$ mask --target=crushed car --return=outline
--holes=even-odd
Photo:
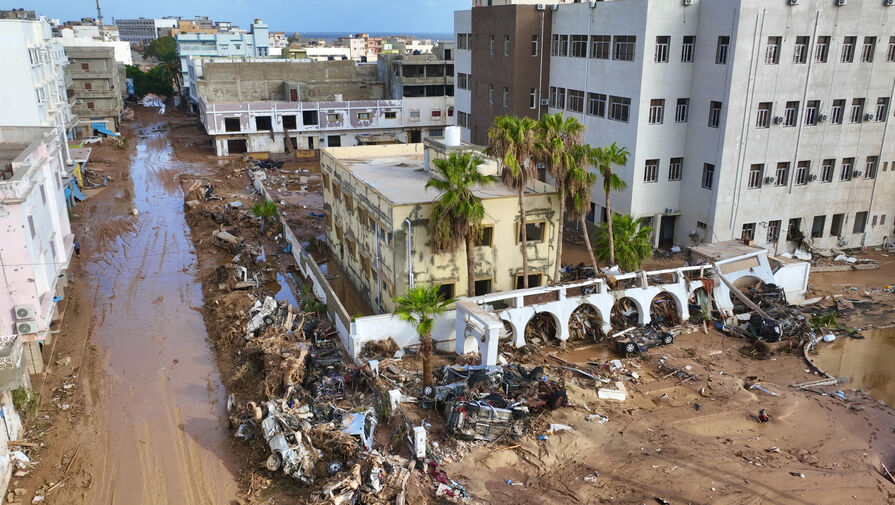
[[[659,325],[650,324],[639,327],[631,328],[621,335],[617,334],[616,345],[617,350],[624,354],[641,353],[651,348],[668,345],[674,342],[674,333],[664,330]]]

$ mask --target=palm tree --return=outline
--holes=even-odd
[[[395,299],[397,306],[395,313],[403,320],[415,324],[421,343],[420,350],[423,362],[423,384],[428,386],[433,384],[432,371],[432,354],[433,350],[432,337],[432,332],[435,322],[434,317],[444,312],[449,305],[454,303],[455,299],[446,299],[440,294],[438,285],[425,286],[419,285],[409,289],[405,295],[399,296]]]
[[[429,222],[429,233],[433,240],[434,249],[455,251],[461,239],[465,239],[468,283],[468,296],[475,296],[475,278],[474,241],[482,232],[480,224],[485,212],[481,198],[473,193],[473,187],[496,183],[495,176],[482,174],[478,167],[485,162],[471,153],[454,153],[447,157],[433,160],[437,175],[430,177],[426,184],[426,188],[433,188],[441,193],[434,204]]]
[[[553,280],[559,282],[562,264],[563,231],[566,211],[566,193],[568,173],[575,162],[573,158],[573,151],[580,142],[585,127],[574,117],[563,118],[561,113],[551,115],[546,115],[539,121],[535,144],[537,156],[545,160],[548,170],[555,180],[559,190],[560,209],[555,268]]]
[[[601,223],[596,235],[597,253],[601,260],[606,261],[612,256],[617,259],[619,267],[624,271],[635,271],[640,269],[643,261],[652,255],[652,248],[650,236],[653,230],[647,226],[643,226],[643,218],[633,218],[628,214],[612,216],[613,224]],[[610,244],[613,239],[611,233],[614,228],[617,239],[614,244],[614,250]]]
[[[502,167],[502,176],[505,183],[510,189],[517,190],[520,216],[521,249],[523,264],[523,287],[528,289],[528,262],[526,216],[524,205],[524,192],[527,185],[535,176],[534,166],[531,159],[534,147],[534,131],[537,123],[529,118],[518,118],[510,116],[500,116],[495,118],[493,123],[488,132],[489,139],[486,152],[500,160]]]
[[[624,191],[627,187],[626,183],[613,170],[614,165],[624,166],[630,153],[627,148],[618,146],[615,141],[610,145],[605,147],[592,150],[589,161],[598,171],[603,179],[603,190],[605,194],[606,212],[608,229],[609,261],[612,266],[616,263],[614,242],[613,223],[610,201],[610,192],[615,191]]]
[[[568,173],[568,213],[571,218],[578,219],[583,232],[585,244],[593,266],[595,276],[599,270],[594,254],[586,222],[586,216],[591,198],[592,189],[597,179],[597,174],[588,169],[589,152],[594,149],[588,145],[578,145],[572,152],[572,158],[574,162]]]
[[[266,200],[262,203],[255,204],[252,209],[252,214],[261,219],[262,234],[264,231],[264,227],[265,223],[275,221],[278,209],[274,201]]]

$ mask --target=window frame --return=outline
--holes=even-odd
[[[713,190],[714,176],[716,168],[714,164],[704,163],[702,175],[701,180],[701,188],[704,189]]]
[[[636,57],[636,35],[614,35],[612,39],[612,61],[635,61]]]
[[[718,36],[716,49],[715,64],[721,64],[725,65],[728,63],[729,55],[730,36]]]
[[[665,99],[651,99],[648,111],[648,123],[654,125],[663,124],[664,120]]]
[[[612,59],[612,37],[609,35],[591,35],[590,38],[589,58],[596,59],[601,59],[608,60]]]
[[[643,183],[657,183],[658,179],[660,160],[658,159],[649,159],[645,160],[644,167],[644,172]]]
[[[831,183],[835,172],[836,164],[836,159],[823,159],[821,166],[821,173],[819,179],[820,183]]]
[[[529,226],[539,225],[541,230],[541,237],[537,240],[532,240],[527,234],[526,238],[529,240],[525,241],[527,245],[544,243],[546,239],[547,220],[543,219],[534,219],[536,220],[526,221],[527,232]],[[521,244],[521,230],[520,221],[515,221],[516,235],[516,245]]]
[[[675,123],[687,123],[689,115],[689,98],[678,98],[676,102],[675,109]]]
[[[695,53],[695,35],[684,35],[682,41],[681,63],[691,63],[694,61]]]
[[[654,63],[668,63],[670,54],[671,36],[667,35],[657,35],[656,40],[654,54]]]
[[[671,158],[669,162],[669,170],[668,181],[682,181],[682,174],[684,158],[682,157],[677,157],[675,158]]]
[[[747,182],[747,189],[761,189],[763,181],[764,173],[764,164],[752,164],[750,167]]]

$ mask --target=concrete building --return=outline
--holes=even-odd
[[[177,42],[177,49],[181,62],[183,93],[185,97],[190,97],[188,65],[191,59],[203,57],[269,57],[269,33],[268,26],[259,19],[255,19],[248,33],[217,32],[213,33],[179,33],[174,36]]]
[[[586,125],[586,142],[602,146],[615,141],[632,151],[627,165],[619,170],[629,189],[615,198],[615,210],[653,220],[657,247],[745,238],[776,252],[794,251],[803,237],[817,247],[858,247],[892,241],[895,210],[895,144],[887,136],[895,78],[895,9],[889,2],[808,0],[769,3],[738,0],[694,0],[690,2],[649,2],[645,0],[620,0],[560,6],[553,14],[553,51],[550,63],[550,112],[562,112],[576,117]],[[602,196],[597,189],[592,198],[597,217]]]
[[[405,98],[395,97],[389,98],[384,84],[379,80],[377,66],[373,64],[359,64],[349,60],[316,62],[287,60],[191,61],[189,69],[200,119],[209,135],[214,136],[217,155],[222,156],[244,152],[287,152],[291,150],[390,142],[420,142],[427,137],[440,137],[451,122],[449,115],[452,104],[445,96]]]
[[[32,20],[37,20],[36,16],[35,11],[31,10],[20,9],[0,10],[0,19],[9,19]]]
[[[44,370],[39,347],[51,338],[50,324],[56,316],[55,303],[63,296],[64,276],[72,251],[73,236],[70,228],[62,181],[63,167],[60,162],[63,145],[53,128],[27,127],[0,127],[0,202],[4,211],[0,214],[0,228],[5,239],[0,244],[0,267],[3,271],[0,293],[0,342],[7,345],[0,345],[0,376],[4,376],[4,351],[19,353],[24,349],[24,362],[21,355],[5,362],[19,368],[23,362],[32,374]],[[11,379],[18,384],[28,381],[26,377]],[[24,345],[17,349],[12,344],[17,340]]]
[[[122,95],[123,91],[121,69],[114,57],[114,48],[97,46],[71,46],[64,49],[71,63],[68,68],[72,81],[72,108],[79,118],[75,134],[80,137],[94,135],[94,129],[104,133],[118,131],[120,117],[123,110]]]
[[[380,56],[378,63],[380,70],[380,78],[386,85],[391,97],[410,97],[439,96],[452,97],[454,93],[454,72],[453,43],[439,43],[433,52],[426,54],[384,54]],[[448,116],[453,117],[453,107]]]
[[[327,243],[342,271],[375,310],[381,313],[395,310],[394,298],[403,294],[414,284],[439,285],[446,296],[465,295],[467,291],[465,247],[453,252],[433,251],[428,232],[428,221],[437,192],[426,187],[431,159],[447,155],[450,151],[473,149],[467,145],[449,147],[442,142],[427,140],[425,144],[409,144],[328,148],[321,151]],[[476,292],[481,294],[514,289],[522,285],[522,257],[519,242],[518,193],[499,183],[474,190],[485,206],[484,234],[476,249]],[[559,204],[556,189],[536,180],[526,191],[526,208],[528,223],[529,285],[542,285],[549,281],[554,268]],[[496,173],[497,164],[491,161],[484,169]]]
[[[96,47],[112,47],[114,50],[114,60],[124,65],[133,65],[133,60],[131,50],[131,43],[126,41],[106,39],[100,36],[98,27],[94,26],[92,30],[83,31],[85,30],[76,31],[75,29],[80,27],[63,27],[59,29],[59,34],[64,47],[78,46],[83,47],[91,46]]]
[[[179,26],[179,18],[175,17],[169,17],[148,19],[142,17],[137,19],[116,19],[114,25],[118,27],[120,40],[127,42],[144,45],[148,44],[162,36],[169,35],[171,30]]]

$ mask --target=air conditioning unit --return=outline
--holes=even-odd
[[[540,105],[543,106],[548,106],[549,104],[549,100],[547,99],[541,99],[540,101]]]
[[[848,243],[848,239],[847,238],[843,238],[839,240],[839,246],[845,247]]]
[[[895,0],[884,0],[884,1],[883,5],[889,7],[895,5]]]
[[[779,124],[783,123],[784,119],[783,117],[779,116],[775,116],[773,120],[774,124]]]
[[[863,118],[865,122],[866,121],[869,121],[873,119],[875,115],[867,113],[869,114],[865,114]]]
[[[798,0],[787,0],[787,4],[790,5],[796,5],[798,4]]]
[[[682,2],[684,6],[690,6],[693,4],[693,0],[683,0],[683,2]]]
[[[33,306],[29,305],[19,305],[14,307],[16,321],[30,320],[35,318],[35,310]]]
[[[595,8],[597,3],[597,1],[596,0],[593,0],[589,1],[589,7],[591,8]]]
[[[835,3],[836,6],[845,6],[847,2],[847,0],[836,0]]]
[[[38,330],[36,321],[21,321],[16,323],[16,330],[19,335],[32,334],[37,333]]]
[[[768,184],[775,182],[773,177],[765,177],[764,180],[765,183]]]
[[[816,181],[818,178],[818,176],[814,174],[810,174],[808,177],[808,180],[811,181]]]
[[[551,6],[551,10],[556,11],[558,10],[559,6],[558,4],[554,4],[552,5]]]
[[[854,177],[859,177],[863,175],[863,172],[860,170],[855,170],[853,173]]]
[[[665,208],[665,214],[671,214],[675,211],[674,210],[673,208]]]
[[[827,121],[828,117],[827,115],[822,114],[818,116],[818,120],[819,122],[823,122]]]
[[[546,7],[545,8],[545,4],[539,3],[536,7],[538,11],[544,11]]]

